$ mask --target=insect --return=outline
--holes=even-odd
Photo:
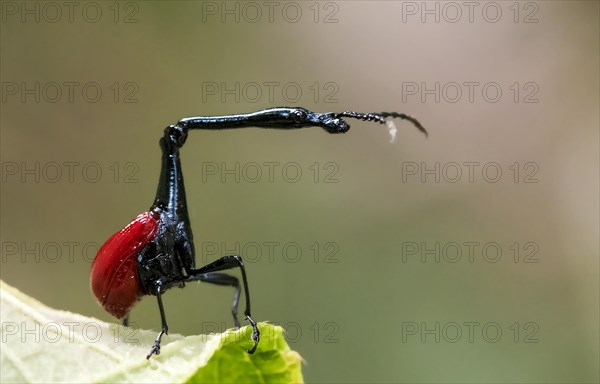
[[[330,133],[346,133],[351,126],[342,118],[350,118],[385,123],[387,118],[398,118],[410,121],[422,132],[427,133],[421,124],[413,117],[401,113],[389,112],[364,114],[350,111],[339,113],[315,113],[299,107],[281,107],[262,110],[247,114],[185,118],[166,128],[160,142],[162,157],[160,176],[155,200],[148,211],[139,215],[123,229],[110,237],[98,251],[91,268],[91,289],[104,309],[127,325],[129,311],[145,295],[156,296],[160,314],[162,327],[147,357],[160,354],[161,337],[169,331],[161,296],[172,287],[184,287],[186,283],[196,281],[226,286],[235,288],[232,311],[235,326],[239,328],[238,305],[242,286],[245,298],[245,318],[253,328],[251,338],[255,344],[247,352],[254,353],[259,343],[260,333],[255,322],[252,318],[249,291],[245,267],[241,257],[237,255],[224,256],[204,266],[196,268],[193,237],[188,212],[180,155],[180,150],[185,143],[190,130],[220,130],[253,127],[288,130],[309,127],[320,127]],[[242,282],[241,286],[238,278],[221,271],[240,268]]]

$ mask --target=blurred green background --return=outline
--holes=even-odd
[[[89,290],[89,269],[98,245],[152,204],[158,178],[162,128],[183,117],[247,112],[280,105],[299,105],[315,111],[400,111],[417,116],[431,133],[427,140],[407,122],[398,122],[397,142],[391,145],[385,127],[353,120],[349,134],[332,136],[316,128],[289,132],[252,129],[224,132],[192,132],[181,153],[199,265],[237,250],[247,259],[254,318],[285,325],[290,345],[305,358],[304,375],[307,382],[599,382],[598,174],[599,2],[526,2],[474,3],[471,16],[464,3],[375,1],[242,3],[238,2],[81,2],[71,10],[59,3],[2,1],[1,32],[1,195],[2,279],[51,306],[109,320]],[[171,332],[191,334],[230,328],[231,289],[196,284],[167,292],[165,303]],[[131,321],[144,328],[158,329],[160,321],[154,298],[146,298],[133,310]],[[278,164],[270,181],[266,161]],[[255,182],[257,165],[263,173]]]

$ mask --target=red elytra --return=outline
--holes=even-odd
[[[144,212],[136,217],[132,222],[123,229],[111,236],[98,251],[91,268],[91,288],[94,294],[104,309],[119,319],[125,316],[131,308],[145,294],[142,290],[138,273],[137,260],[137,254],[155,237],[158,227],[158,214],[151,212]]]

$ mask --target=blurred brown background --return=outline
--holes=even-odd
[[[599,353],[598,174],[599,2],[479,2],[465,3],[380,1],[300,2],[81,2],[71,8],[60,3],[2,1],[1,32],[1,205],[2,279],[51,306],[110,320],[89,291],[89,268],[98,245],[152,204],[158,178],[161,129],[183,117],[248,112],[272,106],[299,105],[315,111],[366,111],[395,110],[416,115],[431,132],[427,140],[407,122],[398,122],[397,142],[391,145],[385,127],[352,120],[349,134],[333,136],[316,129],[287,132],[252,129],[224,132],[192,132],[182,154],[199,265],[235,251],[246,257],[255,318],[285,325],[290,343],[307,361],[303,371],[308,382],[597,382]],[[168,291],[165,302],[171,333],[195,334],[230,327],[231,289],[195,284],[185,289]],[[133,312],[131,320],[140,327],[158,329],[160,322],[155,300],[146,297]]]

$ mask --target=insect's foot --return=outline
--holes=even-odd
[[[150,352],[147,356],[147,360],[148,359],[154,354],[159,355],[161,347],[159,342],[155,342],[155,343],[152,348]]]
[[[251,337],[252,339],[255,343],[253,347],[250,350],[246,351],[250,354],[253,354],[256,350],[259,342],[260,340],[260,332],[256,324],[251,318],[249,315],[246,315],[246,320],[248,320],[252,326],[253,328],[253,332]]]

